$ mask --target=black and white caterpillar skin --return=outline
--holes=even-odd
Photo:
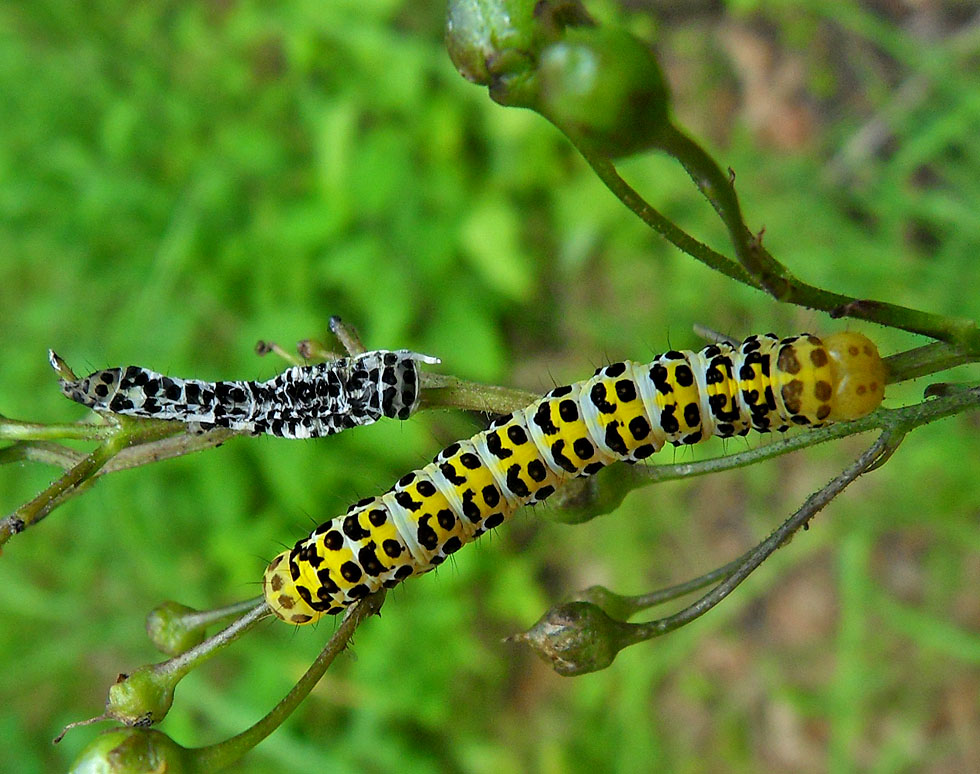
[[[648,363],[620,362],[599,369],[591,379],[557,388],[524,409],[496,420],[488,429],[442,450],[429,465],[404,476],[383,495],[361,500],[276,557],[265,571],[263,586],[267,602],[277,616],[293,625],[311,623],[325,614],[336,614],[370,593],[432,570],[464,545],[507,520],[521,506],[542,501],[572,477],[591,476],[613,461],[639,462],[667,444],[694,444],[711,436],[730,437],[755,431],[783,431],[794,425],[812,426],[862,417],[881,404],[887,372],[874,344],[861,334],[845,332],[822,339],[806,334],[780,340],[772,334],[747,338],[741,345],[715,344],[698,351],[669,351]]]
[[[419,404],[419,363],[440,363],[436,358],[405,350],[375,350],[314,365],[292,367],[268,381],[206,381],[174,378],[137,366],[105,369],[73,381],[59,379],[62,392],[71,399],[100,412],[110,412],[130,416],[186,422],[194,432],[201,432],[219,427],[258,435],[264,433],[287,438],[314,438],[334,434],[352,427],[371,424],[383,416],[406,420]],[[60,373],[59,358],[53,351],[48,354],[53,368]]]

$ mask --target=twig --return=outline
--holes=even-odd
[[[791,537],[860,475],[870,469],[890,446],[892,431],[886,429],[873,444],[850,465],[822,489],[810,496],[800,508],[767,538],[752,550],[742,562],[739,567],[714,588],[695,602],[672,616],[645,623],[634,625],[631,638],[634,643],[667,633],[698,618],[725,598],[775,551],[789,541]]]
[[[609,159],[592,153],[582,146],[576,146],[587,162],[615,196],[647,224],[682,250],[711,268],[741,283],[758,289],[768,287],[777,292],[773,295],[780,301],[827,312],[834,318],[845,317],[865,320],[923,335],[948,343],[975,359],[980,356],[980,331],[973,320],[946,317],[888,303],[851,297],[818,288],[796,279],[770,255],[760,243],[754,244],[749,252],[757,262],[748,265],[763,273],[767,284],[729,259],[699,242],[669,221],[644,200],[642,196],[622,179]],[[738,244],[743,244],[746,231],[743,223],[742,229],[735,229],[733,236],[739,235]],[[713,199],[712,203],[717,210],[727,207],[723,199]],[[726,212],[725,222],[734,228],[734,219]],[[745,252],[744,244],[739,250]]]
[[[362,600],[348,612],[330,640],[307,671],[283,699],[263,718],[247,730],[229,739],[217,744],[192,751],[201,772],[217,771],[232,764],[280,726],[317,684],[338,654],[346,648],[357,628],[369,617],[379,613],[386,594],[383,590]]]

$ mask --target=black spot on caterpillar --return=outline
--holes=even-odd
[[[555,389],[526,408],[496,420],[488,429],[446,448],[427,466],[403,477],[385,494],[357,502],[343,516],[330,520],[274,559],[265,572],[263,588],[268,604],[278,617],[293,624],[307,624],[326,614],[337,614],[369,593],[432,570],[463,545],[504,522],[522,505],[540,502],[573,476],[589,476],[614,461],[637,462],[669,444],[692,444],[714,435],[725,437],[745,434],[751,429],[764,432],[859,418],[875,409],[883,399],[885,368],[874,344],[860,333],[839,333],[822,340],[807,334],[780,340],[772,334],[751,337],[738,346],[717,343],[697,352],[668,352],[645,364],[626,362],[600,368],[591,379]]]
[[[384,416],[406,420],[418,405],[419,391],[418,362],[437,364],[439,359],[406,350],[375,350],[314,365],[292,367],[268,381],[209,381],[174,378],[137,366],[105,369],[75,380],[60,379],[61,390],[68,398],[100,412],[110,412],[130,416],[186,422],[192,431],[201,432],[218,427],[259,435],[265,433],[288,438],[314,438],[334,434],[351,427],[369,424]],[[60,375],[63,363],[53,351],[49,351],[50,364]]]

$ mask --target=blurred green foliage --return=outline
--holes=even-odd
[[[369,347],[409,347],[441,356],[450,373],[537,390],[587,375],[597,363],[698,344],[689,330],[696,321],[732,334],[834,330],[841,324],[772,302],[711,273],[653,236],[601,187],[558,133],[532,113],[501,108],[457,75],[442,46],[442,7],[408,0],[158,3],[15,0],[0,6],[0,414],[44,421],[76,419],[81,409],[61,398],[43,353],[53,346],[79,371],[130,363],[197,378],[267,378],[282,365],[251,353],[256,340],[322,336],[331,313],[358,325]],[[629,594],[680,581],[724,563],[760,538],[857,452],[860,441],[815,449],[760,468],[633,493],[616,514],[574,528],[549,524],[547,507],[529,511],[437,573],[399,588],[297,714],[236,769],[242,772],[381,771],[976,771],[980,725],[980,545],[976,418],[965,417],[918,431],[884,468],[855,486],[710,616],[658,642],[629,649],[604,673],[564,680],[502,637],[529,625],[564,593],[599,582]],[[629,18],[611,4],[589,8],[656,39],[683,120],[735,171],[746,217],[776,256],[803,278],[842,292],[976,318],[980,232],[980,107],[975,86],[977,42],[954,35],[967,18],[956,3],[940,3],[935,35],[855,1],[743,2],[688,15],[666,2]],[[469,418],[443,412],[312,442],[241,438],[215,451],[113,476],[6,546],[0,567],[0,771],[60,771],[94,732],[75,730],[55,749],[48,743],[64,723],[98,713],[114,674],[157,659],[141,630],[144,615],[165,598],[202,608],[256,594],[265,560],[356,498],[377,491],[477,425]],[[163,730],[187,746],[231,736],[261,716],[301,674],[332,628],[298,631],[271,622],[182,683]],[[726,253],[723,227],[677,165],[654,155],[624,164],[628,179],[669,216]],[[1,505],[8,511],[47,484],[54,471],[18,465],[0,470]],[[855,137],[880,118],[888,140],[863,152]],[[886,353],[917,344],[910,336],[872,330]],[[916,398],[922,384],[894,390],[890,402]],[[674,458],[720,453],[716,444]],[[798,77],[785,89],[781,66]]]

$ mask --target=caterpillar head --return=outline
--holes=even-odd
[[[832,409],[828,419],[832,421],[846,421],[863,417],[877,408],[882,403],[887,374],[885,365],[874,343],[862,334],[854,332],[842,332],[823,337],[822,342],[830,357],[833,375],[834,393],[831,403]]]
[[[314,609],[300,593],[299,589],[290,572],[290,551],[287,550],[276,556],[266,569],[263,579],[263,590],[267,603],[276,616],[288,623],[299,625],[312,623],[319,619],[323,613]]]
[[[104,406],[108,403],[118,390],[122,376],[122,368],[113,368],[97,371],[83,378],[77,378],[62,358],[49,348],[48,353],[49,363],[58,376],[60,388],[63,394],[72,400],[88,407]]]

